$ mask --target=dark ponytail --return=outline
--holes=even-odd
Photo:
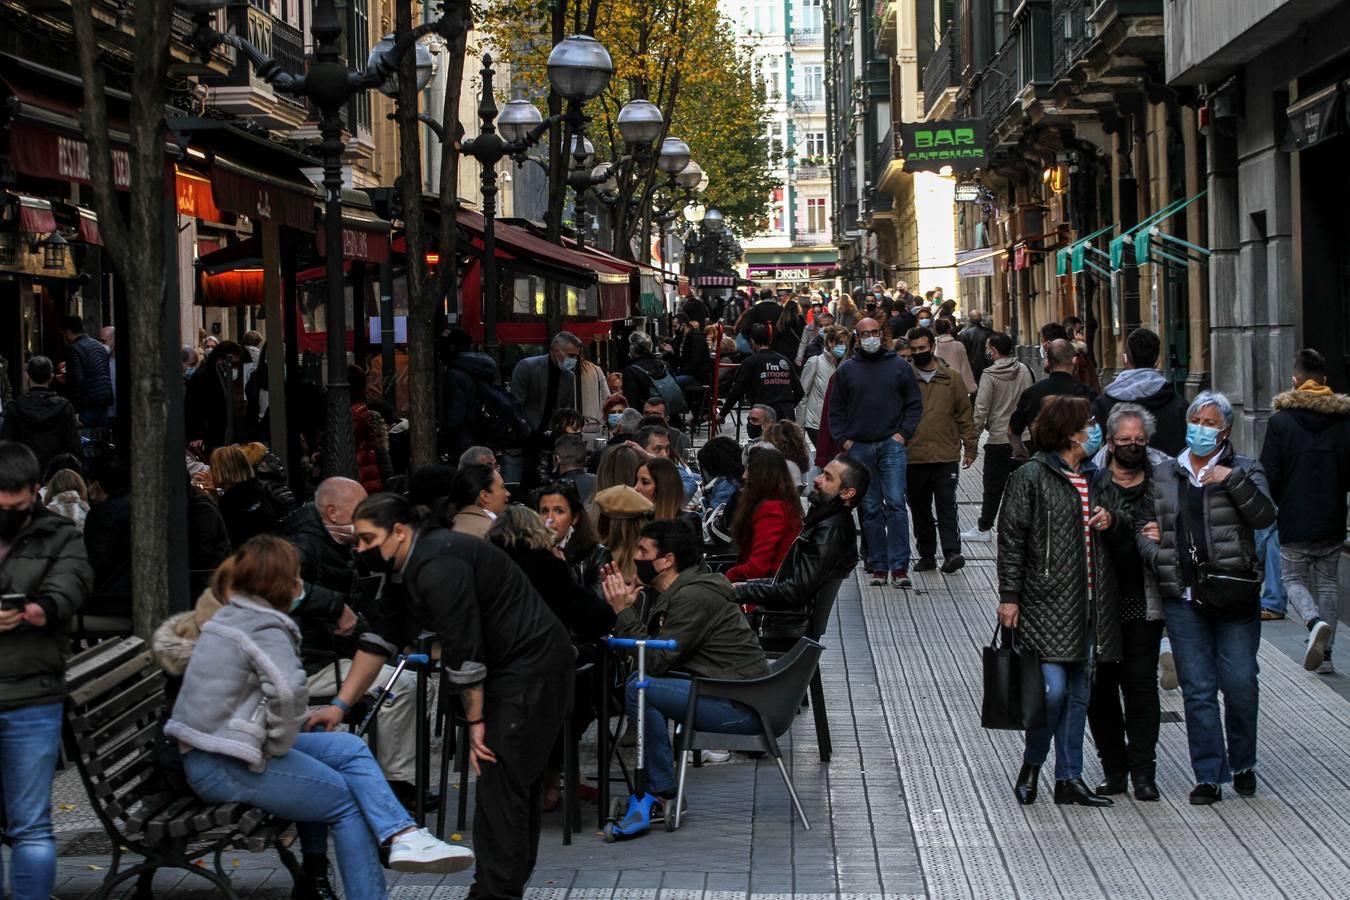
[[[368,521],[385,531],[390,531],[397,523],[419,530],[427,518],[427,511],[425,507],[413,505],[408,499],[399,494],[384,492],[369,496],[358,505],[353,515],[353,521]]]

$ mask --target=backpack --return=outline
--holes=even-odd
[[[474,415],[470,430],[475,440],[494,449],[513,449],[523,447],[529,440],[531,432],[521,401],[507,390],[494,383],[476,380]]]
[[[650,382],[653,395],[658,397],[665,403],[667,417],[672,418],[682,414],[687,411],[687,403],[682,389],[667,366],[663,365],[663,375],[657,379],[644,369],[642,370]]]

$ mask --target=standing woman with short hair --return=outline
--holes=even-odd
[[[1231,780],[1241,797],[1255,795],[1259,689],[1257,657],[1261,628],[1259,595],[1261,570],[1256,551],[1255,531],[1273,525],[1277,514],[1262,467],[1255,459],[1237,454],[1230,441],[1234,410],[1225,394],[1207,391],[1197,396],[1187,411],[1187,448],[1176,458],[1154,468],[1152,502],[1138,540],[1141,555],[1157,576],[1170,641],[1184,701],[1187,737],[1196,785],[1189,796],[1191,805],[1207,805],[1222,799],[1222,785]],[[1221,718],[1218,692],[1225,696]]]
[[[1031,429],[1042,450],[1010,476],[999,523],[997,563],[1000,601],[997,615],[1002,626],[1015,630],[1018,646],[1039,653],[1045,689],[1046,725],[1026,732],[1022,766],[1013,793],[1023,806],[1036,802],[1040,771],[1053,741],[1055,748],[1055,803],[1110,807],[1114,802],[1090,790],[1082,779],[1083,742],[1093,665],[1096,660],[1119,660],[1121,639],[1114,566],[1104,540],[1113,528],[1130,533],[1131,524],[1121,511],[1119,493],[1090,460],[1101,442],[1086,399],[1066,396],[1047,397]]]

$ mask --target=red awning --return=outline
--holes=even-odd
[[[263,271],[258,268],[244,268],[231,270],[212,275],[200,271],[198,279],[197,305],[207,307],[225,307],[260,306],[264,304],[264,284]]]
[[[175,180],[177,200],[177,210],[179,214],[210,222],[221,222],[222,215],[214,200],[210,178],[185,170],[180,167],[175,167]]]
[[[94,245],[102,245],[101,235],[99,230],[97,214],[93,211],[83,207],[76,207],[79,217],[78,230],[79,238],[86,243]]]
[[[274,221],[279,225],[307,232],[314,232],[313,207],[315,192],[312,187],[272,176],[246,167],[224,158],[217,156],[211,169],[210,178],[214,202],[219,209],[246,216],[252,220]]]
[[[390,255],[389,222],[367,211],[344,206],[342,220],[343,255],[345,259],[377,264],[389,261]],[[323,223],[323,208],[320,204],[316,211],[316,225],[315,246],[320,259],[326,255],[326,230]]]
[[[24,233],[46,235],[56,230],[56,222],[51,203],[42,199],[22,194],[15,194],[19,207],[19,220],[20,230]]]
[[[518,261],[520,269],[534,272],[544,277],[581,287],[588,287],[596,281],[597,271],[595,260],[571,249],[550,242],[523,229],[497,220],[494,232],[497,258]],[[469,234],[471,240],[469,250],[481,257],[484,219],[480,213],[460,209],[456,218],[458,226]],[[393,252],[406,254],[406,237],[401,235],[393,241]],[[430,243],[427,249],[435,250]]]

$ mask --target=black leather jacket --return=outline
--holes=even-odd
[[[787,637],[783,629],[792,630],[797,637],[807,632],[816,595],[831,582],[841,582],[854,568],[858,562],[857,537],[852,508],[835,499],[810,511],[803,523],[803,528],[772,579],[756,579],[734,585],[737,603],[756,605],[767,610],[800,613],[798,617],[773,616],[769,621],[776,637]]]

